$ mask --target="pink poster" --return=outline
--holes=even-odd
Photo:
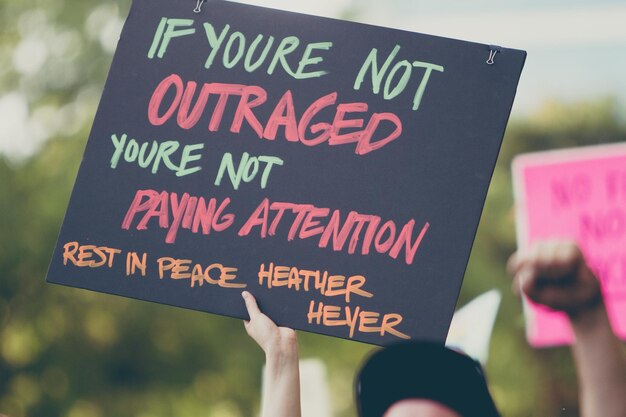
[[[626,339],[626,143],[520,155],[513,161],[513,176],[516,205],[518,246],[523,249],[539,239],[569,238],[578,242],[589,264],[601,281],[609,313],[614,330],[622,339]],[[542,347],[570,344],[574,340],[569,323],[563,315],[533,304],[526,299],[527,337],[531,346]]]

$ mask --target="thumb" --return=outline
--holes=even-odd
[[[247,310],[251,320],[256,316],[260,314],[262,314],[261,313],[258,307],[256,300],[252,294],[247,291],[243,291],[242,293],[242,297],[244,300],[246,307]]]

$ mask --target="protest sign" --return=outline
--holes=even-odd
[[[135,0],[126,21],[97,113],[47,277],[47,281],[240,318],[248,317],[240,295],[244,288],[257,296],[261,309],[280,325],[377,344],[408,338],[445,339],[525,57],[521,51],[221,1],[208,1],[200,14],[193,13],[194,2],[178,0]]]
[[[454,313],[449,329],[446,341],[446,346],[454,349],[458,349],[478,361],[485,367],[489,357],[489,348],[492,334],[502,297],[500,291],[493,289],[475,298]]]
[[[568,239],[578,243],[590,267],[601,281],[608,311],[615,333],[626,339],[626,143],[527,154],[517,157],[513,164],[513,171],[516,205],[518,246],[523,249],[529,247],[534,241],[552,239]],[[571,344],[573,340],[572,330],[565,315],[535,304],[526,299],[527,337],[530,344],[537,347]]]

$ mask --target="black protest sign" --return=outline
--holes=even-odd
[[[256,296],[263,311],[280,325],[382,345],[403,338],[445,339],[525,57],[525,52],[502,48],[489,66],[490,46],[222,1],[207,2],[200,14],[193,13],[194,2],[178,0],[134,0],[116,52],[46,280],[51,282],[240,318],[247,317],[240,293],[244,288]]]

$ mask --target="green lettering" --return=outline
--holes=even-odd
[[[208,42],[212,49],[204,65],[206,69],[210,68],[213,62],[215,57],[219,50],[226,36],[230,29],[230,25],[227,24],[223,29],[218,37],[214,28],[212,24],[208,23],[203,23]]]
[[[127,135],[124,133],[120,139],[115,133],[111,137],[115,150],[110,162],[112,170],[116,168],[124,148],[125,143],[127,139]]]
[[[149,154],[146,157],[145,153],[147,149],[148,143],[144,143],[140,148],[139,156],[138,159],[138,163],[141,168],[146,168],[149,166],[157,152],[159,146],[157,141],[153,141],[151,145]]]
[[[187,168],[187,164],[201,159],[202,154],[192,154],[192,152],[203,149],[205,144],[201,144],[187,145],[184,147],[181,159],[180,167],[176,175],[178,177],[185,176],[196,172],[201,170],[202,168],[198,166]]]
[[[271,156],[258,156],[259,161],[264,162],[267,164],[263,172],[261,180],[261,188],[265,190],[269,177],[270,173],[274,165],[282,166],[284,164],[283,160],[277,157]]]
[[[194,28],[179,30],[176,29],[176,27],[188,27],[193,25],[194,21],[191,19],[167,19],[167,29],[165,30],[164,37],[158,52],[157,55],[161,59],[163,57],[169,45],[171,39],[178,37],[190,35],[195,33],[196,29]]]
[[[217,178],[216,176],[215,186],[220,186],[225,170],[227,169],[232,184],[235,190],[237,191],[242,178],[245,166],[248,160],[249,154],[246,152],[244,152],[237,172],[235,172],[234,164],[231,152],[224,154],[219,168]]]
[[[373,93],[375,94],[379,94],[381,82],[391,63],[401,48],[400,45],[396,45],[391,53],[387,58],[381,69],[378,68],[377,55],[378,50],[374,47],[371,51],[360,70],[355,81],[354,88],[355,90],[359,90],[369,69],[371,66]]]
[[[245,37],[241,32],[234,32],[230,37],[228,42],[225,48],[223,59],[223,63],[226,68],[230,69],[234,67],[239,61],[242,57],[245,51],[245,46],[246,42]],[[239,47],[237,51],[236,55],[231,61],[230,55],[231,49],[234,42],[238,39],[239,41]]]
[[[332,42],[320,42],[318,43],[314,43],[308,44],[302,57],[295,75],[295,79],[301,79],[314,78],[322,76],[327,74],[328,72],[322,70],[306,73],[304,71],[307,65],[314,65],[322,62],[323,58],[318,56],[316,57],[311,57],[312,51],[316,49],[323,50],[328,50],[333,46]]]
[[[413,110],[418,110],[425,90],[431,74],[433,70],[440,72],[444,72],[444,67],[439,65],[423,62],[418,61],[414,61],[412,66],[419,68],[425,68],[425,72],[418,88],[415,95],[413,103]]]
[[[300,45],[300,40],[294,36],[290,36],[283,39],[279,45],[277,50],[267,72],[270,75],[272,75],[279,60],[283,68],[287,73],[293,77],[295,77],[294,73],[289,66],[289,64],[285,58],[288,54],[292,53]]]
[[[263,35],[259,34],[255,39],[251,45],[246,55],[244,63],[244,67],[246,71],[251,73],[260,67],[266,59],[269,52],[274,42],[274,36],[269,36],[268,41],[259,58],[254,64],[251,63],[254,52],[260,43],[263,39]]]
[[[157,49],[159,43],[163,35],[164,29],[167,22],[167,17],[160,18],[161,19],[154,36],[152,44],[148,53],[148,57],[149,59],[153,59]]]
[[[158,172],[160,162],[163,161],[167,168],[175,172],[178,168],[175,164],[170,161],[170,155],[174,153],[179,148],[180,144],[176,141],[167,141],[160,144],[158,153],[156,158],[152,169],[152,173],[155,174]]]
[[[393,99],[403,92],[407,85],[410,79],[412,70],[412,66],[407,60],[403,60],[395,65],[389,74],[386,80],[384,90],[384,98],[387,100]],[[405,70],[400,79],[398,83],[391,92],[389,91],[391,83],[395,75],[402,66]]]

